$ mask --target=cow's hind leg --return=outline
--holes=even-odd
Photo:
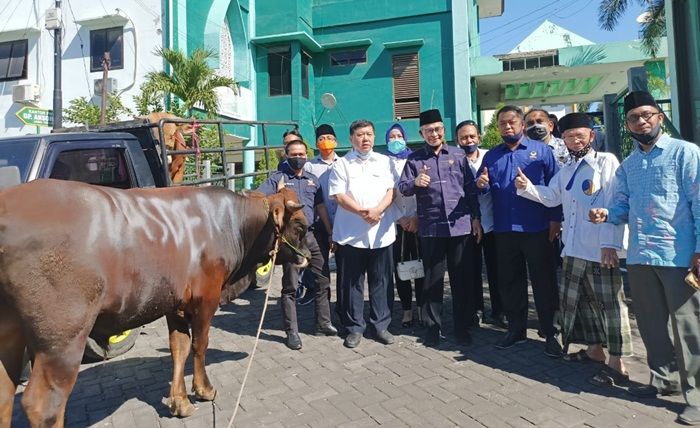
[[[64,418],[67,401],[76,381],[87,338],[87,332],[83,332],[80,336],[73,339],[65,346],[59,348],[53,347],[49,350],[39,350],[34,352],[34,361],[28,385],[22,397],[22,404],[31,426],[36,427],[43,427],[47,426],[64,427]]]
[[[192,321],[192,329],[194,360],[194,364],[193,385],[192,389],[197,399],[207,401],[213,401],[216,395],[216,390],[211,383],[206,372],[205,361],[205,354],[208,347],[209,337],[209,332],[211,324],[211,320],[218,306],[218,299],[210,302],[203,302]]]
[[[173,374],[169,398],[169,408],[172,415],[179,417],[186,417],[191,415],[196,409],[189,400],[185,386],[184,377],[184,367],[191,348],[191,340],[188,323],[182,314],[168,314],[166,317],[169,330],[169,338],[171,354],[173,362]]]
[[[25,342],[20,325],[19,319],[14,312],[0,304],[0,428],[5,428],[10,426],[11,422],[15,391],[19,382],[22,369],[22,360],[25,346]]]

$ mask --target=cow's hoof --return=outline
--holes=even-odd
[[[213,401],[215,398],[217,392],[215,388],[212,386],[208,387],[210,388],[204,388],[201,390],[196,390],[194,391],[196,399],[202,401]]]
[[[189,400],[187,397],[172,397],[170,399],[169,408],[172,416],[183,418],[191,416],[195,412],[196,408]]]

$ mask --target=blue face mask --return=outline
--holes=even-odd
[[[406,148],[406,142],[402,139],[393,139],[395,140],[390,140],[387,145],[388,151],[393,154],[398,154],[405,150]]]
[[[523,137],[523,133],[521,132],[512,136],[504,136],[502,135],[501,137],[504,142],[509,145],[512,145],[516,143]]]
[[[465,154],[469,155],[474,153],[477,151],[478,147],[476,144],[469,144],[471,145],[462,146],[463,151],[464,149]]]
[[[367,151],[369,152],[363,153],[358,150],[355,150],[355,153],[356,151],[358,157],[362,160],[365,161],[369,158],[372,152],[372,150]]]

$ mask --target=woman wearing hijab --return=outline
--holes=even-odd
[[[393,254],[395,263],[405,260],[414,260],[420,258],[417,238],[415,233],[418,225],[415,196],[407,197],[396,191],[396,197],[393,203],[394,214],[396,219],[397,237],[393,245]],[[405,131],[401,125],[396,122],[387,131],[385,137],[387,148],[387,154],[392,161],[396,183],[398,181],[408,156],[413,151],[407,147]],[[409,328],[413,326],[412,293],[411,280],[400,280],[395,269],[396,288],[401,302],[403,311],[402,318],[402,327]],[[420,307],[423,278],[415,279],[416,304]]]

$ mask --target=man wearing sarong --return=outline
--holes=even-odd
[[[590,147],[595,137],[590,118],[584,113],[571,113],[560,119],[559,125],[572,160],[555,175],[547,186],[540,185],[536,186],[519,170],[515,181],[518,195],[551,207],[562,204],[564,216],[563,239],[563,283],[560,289],[560,307],[562,340],[565,350],[571,342],[588,345],[587,349],[565,355],[564,360],[579,361],[589,360],[605,362],[603,345],[607,345],[610,356],[605,367],[589,381],[598,385],[611,385],[625,382],[629,379],[621,357],[631,356],[631,332],[618,263],[618,252],[622,250],[624,226],[607,223],[598,226],[588,220],[588,210],[598,204],[605,206],[613,200],[615,188],[615,173],[620,163],[613,154],[597,152]]]

